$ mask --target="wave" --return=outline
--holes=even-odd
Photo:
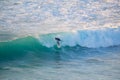
[[[27,55],[32,55],[35,56],[40,57],[40,59],[50,59],[55,57],[57,53],[58,55],[60,51],[61,55],[63,53],[68,53],[67,50],[72,49],[77,49],[78,46],[72,47],[71,48],[68,46],[63,47],[61,48],[57,48],[57,46],[55,45],[52,47],[43,46],[43,44],[39,42],[39,40],[31,36],[29,36],[27,37],[21,38],[14,40],[6,42],[0,42],[0,61],[8,60],[12,60],[24,57]],[[27,58],[31,58],[32,57],[28,56]],[[80,47],[78,47],[82,49],[84,48]],[[64,54],[63,56],[65,56]]]
[[[54,39],[55,37],[59,37],[62,40],[61,45],[62,46],[68,46],[72,47],[78,45],[85,47],[92,48],[107,47],[113,46],[120,45],[120,28],[106,28],[108,29],[94,30],[82,30],[70,32],[69,32],[53,33],[45,35],[40,35],[38,38],[38,39],[43,46],[50,47],[54,47],[52,46],[56,45],[56,41]]]
[[[9,59],[16,57],[18,57],[26,54],[23,54],[27,51],[34,51],[40,47],[38,44],[36,39],[31,37],[25,37],[27,38],[22,38],[10,41],[6,42],[1,42],[0,45],[0,59],[8,59],[11,58]]]
[[[4,42],[0,42],[0,48],[3,48],[5,46],[9,47],[10,45],[12,48],[13,44],[15,46],[19,46],[19,48],[27,46],[28,47],[32,49],[37,48],[35,47],[39,47],[44,48],[42,47],[49,48],[54,47],[56,46],[56,42],[55,37],[59,37],[62,41],[61,42],[61,47],[66,47],[64,46],[73,47],[78,45],[82,47],[94,48],[107,47],[120,45],[120,36],[119,38],[120,32],[120,28],[106,28],[108,29],[104,29],[98,30],[99,29],[87,30],[83,30],[68,32],[60,32],[56,33],[42,34],[38,36],[31,36],[15,39],[17,40],[13,40]]]
[[[40,35],[36,37],[30,36],[22,38],[18,38],[18,39],[5,42],[0,42],[0,59],[10,59],[18,57],[27,55],[29,53],[38,53],[45,58],[47,56],[49,57],[53,55],[50,55],[57,51],[61,51],[61,53],[69,53],[66,51],[71,51],[72,53],[71,49],[75,50],[79,48],[81,51],[85,49],[86,50],[90,48],[98,48],[102,47],[119,46],[120,44],[120,36],[119,38],[120,32],[120,28],[113,28],[115,29],[110,29],[94,30],[82,30],[70,32],[51,33],[49,34]],[[61,38],[62,42],[61,43],[61,48],[57,48],[56,42],[54,38],[57,37]]]

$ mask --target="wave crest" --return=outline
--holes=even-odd
[[[61,46],[68,46],[72,47],[78,45],[85,47],[93,48],[106,47],[118,45],[120,45],[120,28],[113,28],[111,29],[92,30],[81,30],[72,32],[68,32],[54,33],[42,35],[40,35],[38,39],[39,39],[40,43],[44,46],[48,47],[52,47],[57,44],[56,43],[56,42],[54,38],[57,36],[57,37],[61,38],[62,42],[61,41]]]

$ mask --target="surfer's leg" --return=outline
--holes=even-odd
[[[59,41],[57,41],[57,44],[60,45]]]

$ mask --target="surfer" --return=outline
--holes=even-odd
[[[61,39],[57,37],[55,37],[56,42],[57,40],[57,45],[60,46],[60,43]]]

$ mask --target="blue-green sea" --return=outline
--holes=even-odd
[[[1,42],[0,45],[0,79],[3,80],[67,80],[65,79],[72,80],[118,80],[120,79],[119,75],[120,73],[120,50],[120,46],[114,46],[103,48],[90,48],[84,47],[77,45],[73,47],[67,46],[62,46],[61,48],[57,48],[57,46],[56,45],[52,47],[48,47],[41,45],[41,44],[38,40],[34,38],[29,36],[30,37],[27,37],[11,41],[5,42]]]
[[[120,0],[0,0],[0,80],[120,80]],[[60,43],[60,47],[57,46],[57,42],[54,37],[60,38],[61,39]]]

